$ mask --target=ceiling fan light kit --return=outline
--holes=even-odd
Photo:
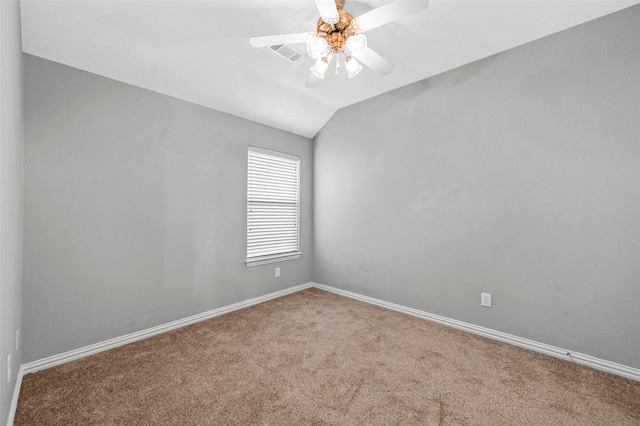
[[[338,13],[339,19],[335,24],[329,24],[322,18],[319,19],[317,26],[317,32],[312,34],[308,39],[306,44],[307,52],[311,58],[318,59],[314,65],[310,69],[313,74],[320,79],[324,79],[324,75],[333,56],[338,55],[336,62],[340,60],[339,55],[341,52],[344,56],[345,66],[348,72],[348,77],[351,78],[358,74],[362,69],[362,67],[353,56],[363,53],[367,45],[367,38],[362,34],[356,33],[357,23],[351,15],[339,9]],[[335,63],[339,68],[339,62]]]
[[[334,56],[336,56],[336,75],[340,67],[340,52],[344,57],[344,63],[349,79],[355,76],[364,68],[358,61],[382,75],[388,74],[393,68],[392,64],[369,48],[364,32],[401,18],[426,8],[428,4],[428,0],[400,1],[396,0],[368,12],[356,18],[343,10],[344,0],[314,0],[320,16],[317,24],[315,33],[301,33],[270,36],[250,37],[250,44],[255,47],[263,47],[275,44],[289,44],[305,42],[308,55],[317,61],[310,69],[311,75],[320,80],[324,79],[325,74]]]
[[[312,58],[321,58],[322,62],[318,61],[310,70],[313,74],[322,79],[333,56],[338,56],[336,66],[338,70],[340,52],[344,55],[345,66],[348,71],[348,77],[351,78],[358,74],[362,69],[353,56],[361,54],[366,47],[367,41],[365,36],[359,33],[360,29],[356,20],[348,13],[342,10],[344,2],[339,0],[333,4],[323,1],[315,1],[322,16],[317,23],[316,33],[311,34],[307,42],[307,51]],[[330,12],[329,5],[333,8]]]

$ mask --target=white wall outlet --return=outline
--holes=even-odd
[[[492,305],[492,295],[488,293],[481,293],[481,306],[487,307],[491,307]]]
[[[280,277],[280,267],[276,267],[275,270],[275,277]]]
[[[17,329],[16,332],[16,351],[19,351],[20,345],[20,329]]]
[[[7,358],[7,383],[10,383],[11,381],[12,372],[11,367],[11,354],[9,354]]]

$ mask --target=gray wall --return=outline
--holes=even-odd
[[[24,362],[28,362],[311,281],[311,232],[312,144],[311,140],[38,58],[25,55],[25,165]],[[301,259],[246,269],[246,169],[248,144],[300,155],[302,175]],[[274,266],[281,266],[281,278],[274,278]]]
[[[0,238],[0,424],[5,425],[14,390],[18,371],[21,364],[21,349],[16,350],[16,331],[21,327],[22,315],[21,297],[22,287],[22,236],[23,194],[22,176],[23,172],[23,136],[22,105],[23,87],[19,5],[19,1],[0,1]],[[8,373],[7,358],[11,354],[11,375],[7,384]]]
[[[640,6],[618,13],[341,110],[316,137],[314,156],[314,281],[639,368],[640,357]],[[480,292],[493,293],[494,308],[480,307]]]

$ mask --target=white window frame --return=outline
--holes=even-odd
[[[247,156],[247,213],[246,258],[245,263],[247,267],[261,265],[295,259],[301,257],[300,246],[300,157],[275,151],[249,146]],[[252,168],[252,162],[256,159],[261,159],[284,160],[290,164],[295,161],[296,167],[296,172],[295,182],[287,182],[287,184],[294,184],[296,189],[296,199],[294,204],[289,200],[285,202],[284,205],[295,205],[296,210],[295,219],[295,226],[296,234],[294,243],[294,247],[289,247],[291,250],[261,254],[256,252],[256,240],[252,238],[250,225],[252,218],[251,211],[252,207],[263,205],[277,205],[277,202],[265,200],[256,199],[255,192],[252,192],[253,184],[256,180],[255,169]],[[263,251],[269,251],[269,248],[262,246]],[[265,242],[265,246],[269,246],[268,242]],[[264,182],[266,185],[270,182]],[[276,163],[274,167],[278,167]]]

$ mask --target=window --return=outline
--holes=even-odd
[[[252,266],[279,261],[299,258],[299,214],[300,210],[299,197],[299,157],[253,147],[249,147],[248,154],[247,193],[247,255],[246,266]]]

